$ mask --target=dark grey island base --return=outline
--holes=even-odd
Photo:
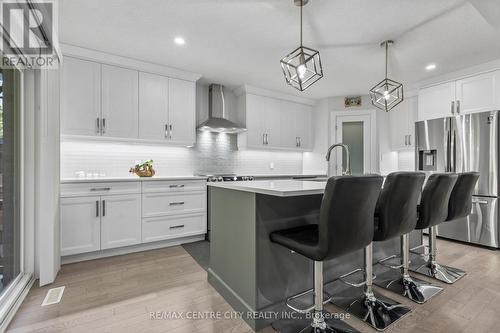
[[[307,194],[301,195],[297,193],[286,195],[285,191],[277,195],[260,193],[246,189],[226,188],[222,186],[209,186],[209,217],[211,225],[210,260],[207,279],[235,310],[244,313],[243,318],[255,331],[267,326],[276,319],[275,314],[287,311],[284,301],[289,297],[312,288],[312,262],[302,256],[270,242],[269,235],[272,231],[288,228],[308,223],[317,223],[322,198],[322,194]],[[324,263],[324,281],[330,282],[340,276],[363,266],[363,252],[359,251]],[[379,260],[393,254],[400,254],[399,238],[384,242],[374,243],[374,264]],[[410,238],[410,247],[416,246],[422,243],[422,232],[413,232]],[[379,269],[383,271],[388,269],[375,264],[375,275]],[[275,184],[270,187],[278,187],[283,184]],[[335,283],[343,285],[340,281]]]

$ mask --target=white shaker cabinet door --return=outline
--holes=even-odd
[[[247,136],[247,145],[252,147],[265,146],[265,134],[266,129],[265,122],[265,117],[266,97],[256,95],[248,94],[246,97],[246,122],[247,132],[245,133]]]
[[[87,197],[61,198],[60,210],[61,214],[61,255],[64,256],[96,251],[100,250],[100,196],[92,196]]]
[[[477,75],[456,81],[456,103],[458,103],[456,107],[459,114],[466,113],[473,113],[487,111],[498,110],[500,107],[500,71],[494,71]]]
[[[196,107],[195,103],[196,93],[195,82],[169,78],[169,141],[174,144],[191,145],[195,143],[196,139]]]
[[[298,121],[299,112],[297,106],[297,104],[289,101],[282,100],[280,107],[280,115],[281,119],[280,123],[281,129],[280,133],[281,137],[281,147],[286,148],[292,149],[297,148],[298,143],[297,138],[298,134],[296,131],[296,124]]]
[[[158,140],[167,140],[168,138],[168,96],[169,79],[167,77],[141,72],[139,75],[139,139]]]
[[[119,138],[138,138],[138,73],[137,71],[114,66],[102,65],[102,130],[103,136]]]
[[[141,242],[141,194],[131,194],[127,195],[119,195],[101,196],[101,249],[107,249],[137,244]]]
[[[69,57],[65,57],[62,66],[61,89],[61,133],[69,135],[77,135],[96,136],[100,135],[101,91],[101,64]]]
[[[266,100],[265,115],[264,113],[265,118],[266,136],[266,146],[273,147],[280,147],[281,143],[281,122],[280,103],[280,99],[271,98],[267,98]]]
[[[418,104],[418,120],[420,121],[452,116],[455,111],[455,82],[450,82],[441,84],[422,89],[419,91]]]

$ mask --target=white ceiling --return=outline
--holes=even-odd
[[[394,39],[396,43],[391,49],[391,77],[409,85],[434,76],[500,58],[500,0],[311,0],[304,10],[304,45],[320,50],[325,77],[302,94],[285,84],[279,60],[299,45],[299,9],[289,0],[66,0],[60,2],[60,38],[62,42],[174,67],[203,74],[203,81],[221,83],[231,86],[246,84],[314,98],[353,94],[366,94],[369,88],[382,79],[384,74],[384,54],[379,45],[382,40]],[[177,35],[186,38],[186,45],[179,47],[172,42]],[[424,67],[431,62],[438,64],[434,72],[426,72]]]

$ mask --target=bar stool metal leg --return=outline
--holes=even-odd
[[[437,248],[436,242],[437,230],[437,226],[429,227],[429,253],[427,257],[417,254],[412,259],[410,270],[436,279],[445,283],[452,284],[467,274],[465,271],[453,267],[442,265],[436,262]]]
[[[409,274],[409,234],[405,234],[401,236],[401,266],[398,278],[390,277],[394,275],[391,271],[379,275],[379,279],[376,280],[376,285],[400,294],[408,298],[417,303],[424,303],[431,298],[443,290],[442,288],[431,284],[427,282],[411,276]]]
[[[273,323],[272,326],[277,332],[284,333],[357,333],[359,332],[348,325],[341,320],[337,319],[330,313],[323,310],[323,261],[314,261],[314,308],[312,312],[305,315],[299,316],[302,318],[280,320]]]
[[[373,248],[371,243],[364,250],[364,291],[359,295],[359,288],[350,288],[339,294],[332,297],[332,303],[344,309],[353,315],[362,320],[377,330],[382,331],[386,329],[392,324],[410,312],[410,308],[393,300],[387,298],[373,291],[373,268],[372,264],[373,256]]]

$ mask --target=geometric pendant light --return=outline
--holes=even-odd
[[[295,5],[300,6],[300,46],[283,58],[280,61],[283,72],[287,83],[297,89],[301,91],[306,89],[321,78],[323,77],[323,73],[319,51],[303,46],[302,41],[302,7],[308,3],[308,0],[294,0]]]
[[[388,78],[388,47],[394,43],[393,41],[389,40],[381,43],[381,47],[385,47],[385,52],[386,56],[385,61],[385,79],[383,80],[371,89],[370,90],[370,95],[372,104],[376,107],[387,112],[389,111],[399,104],[404,100],[403,89],[403,84]]]

